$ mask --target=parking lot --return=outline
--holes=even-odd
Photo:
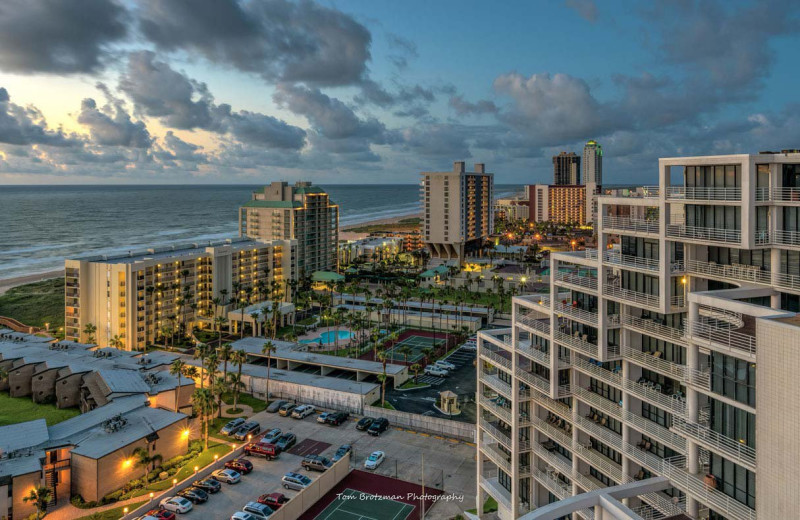
[[[289,431],[297,435],[297,445],[271,462],[259,457],[246,457],[255,465],[252,473],[243,476],[241,482],[233,485],[223,484],[220,492],[212,495],[207,503],[194,506],[194,510],[182,516],[188,518],[228,518],[248,502],[256,500],[263,493],[280,492],[291,498],[298,492],[282,488],[281,477],[288,472],[298,472],[315,480],[321,473],[301,469],[303,456],[292,453],[311,453],[320,451],[330,458],[340,445],[349,444],[353,447],[352,465],[360,469],[371,452],[378,450],[386,452],[386,460],[375,471],[380,474],[416,483],[422,483],[421,461],[424,454],[425,474],[425,485],[464,495],[463,502],[439,503],[426,518],[449,518],[475,505],[475,447],[392,428],[376,438],[355,429],[355,420],[351,420],[338,427],[317,423],[315,415],[299,420],[263,412],[251,418],[261,423],[262,431],[276,427],[285,432]]]

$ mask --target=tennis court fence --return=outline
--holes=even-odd
[[[307,487],[293,497],[280,508],[276,510],[270,516],[270,520],[295,520],[301,516],[316,503],[319,499],[323,497],[345,478],[351,472],[350,463],[350,455],[348,454],[338,461],[326,471],[324,472]]]
[[[385,417],[389,420],[390,426],[396,426],[408,429],[471,442],[475,442],[476,430],[477,425],[458,421],[428,416],[366,405],[363,412],[365,416],[380,417]]]

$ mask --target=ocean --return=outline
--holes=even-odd
[[[251,192],[261,187],[257,185],[143,185],[139,186],[0,186],[0,280],[61,269],[65,258],[97,254],[112,254],[172,244],[221,239],[238,235],[238,207],[251,198]],[[322,186],[340,207],[340,226],[380,219],[419,212],[419,184],[399,185],[334,185]],[[495,185],[495,192],[498,197],[520,192],[522,187],[514,185]]]

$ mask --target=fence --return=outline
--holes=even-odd
[[[462,440],[475,442],[476,428],[474,424],[428,416],[370,406],[364,406],[364,415],[387,417],[391,425]]]
[[[300,517],[320,499],[330,491],[350,473],[350,455],[348,454],[324,472],[307,487],[301,491],[271,515],[269,520],[294,520]]]

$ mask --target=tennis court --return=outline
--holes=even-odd
[[[347,488],[319,514],[315,518],[315,520],[406,520],[414,510],[414,506],[389,499],[380,498],[376,495],[362,492]]]
[[[390,361],[405,361],[406,358],[400,349],[404,346],[409,346],[413,352],[407,356],[408,363],[413,363],[420,360],[424,357],[422,350],[428,347],[438,346],[444,343],[445,338],[435,338],[418,335],[411,335],[394,345],[391,349],[386,351]]]

